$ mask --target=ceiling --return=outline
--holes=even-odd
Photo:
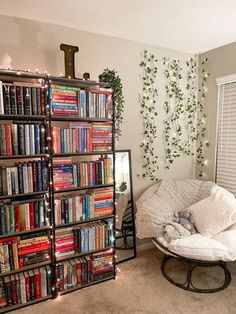
[[[188,52],[197,53],[206,51],[235,41],[236,37],[236,0],[86,0],[1,0],[0,7],[0,14],[5,15],[13,16],[67,26],[91,32],[123,38],[145,43],[174,49]]]

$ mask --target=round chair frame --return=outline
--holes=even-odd
[[[161,271],[164,277],[171,283],[176,286],[185,290],[194,292],[199,293],[214,293],[222,290],[228,287],[231,281],[231,276],[230,272],[227,267],[226,262],[222,261],[208,261],[192,259],[180,256],[170,251],[160,243],[157,239],[153,238],[153,242],[155,242],[160,249],[164,251],[165,254],[162,261],[161,266]],[[197,268],[203,268],[205,267],[219,267],[223,269],[224,275],[224,282],[221,286],[214,288],[209,289],[205,288],[202,289],[195,287],[192,281],[192,277],[193,271]],[[168,262],[173,259],[177,260],[186,266],[187,270],[186,279],[184,283],[177,282],[177,281],[170,277],[166,271],[165,267]]]

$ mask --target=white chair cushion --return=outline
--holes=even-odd
[[[220,187],[217,191],[208,197],[196,203],[189,207],[189,209],[192,213],[196,227],[199,233],[207,237],[211,237],[219,233],[232,225],[236,223],[236,201],[233,194],[221,188]]]
[[[236,230],[226,230],[228,231],[224,231],[216,235],[211,239],[215,239],[213,240],[217,241],[226,247],[232,252],[236,255]]]
[[[236,259],[236,249],[231,250],[230,245],[228,248],[229,238],[233,235],[227,234],[224,240],[224,232],[217,237],[222,241],[220,242],[210,238],[205,237],[200,234],[190,235],[192,236],[173,241],[168,245],[168,249],[175,254],[188,258],[193,259],[209,261],[232,261]],[[236,241],[234,240],[236,235],[234,235],[230,242]]]

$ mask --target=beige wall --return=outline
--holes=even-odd
[[[86,72],[91,72],[91,79],[97,79],[98,75],[107,67],[117,69],[123,82],[125,101],[124,120],[122,128],[122,136],[117,148],[122,149],[129,148],[132,152],[133,180],[134,190],[135,196],[139,195],[151,182],[143,180],[139,175],[142,173],[141,162],[141,152],[139,146],[142,140],[142,134],[143,128],[138,101],[138,96],[141,90],[140,74],[139,70],[140,54],[145,48],[151,51],[160,59],[164,56],[172,58],[178,58],[184,61],[189,58],[190,54],[180,52],[164,48],[156,47],[117,38],[90,33],[55,25],[14,18],[10,17],[0,16],[0,56],[7,52],[12,56],[12,64],[15,69],[29,69],[34,70],[37,68],[43,73],[46,69],[50,74],[58,75],[64,72],[64,65],[63,54],[59,49],[59,44],[64,43],[79,46],[80,50],[76,57],[77,75]],[[192,157],[185,157],[178,160],[174,166],[168,171],[160,169],[160,178],[170,177],[185,178],[194,177],[194,161]],[[161,153],[162,133],[163,106],[164,98],[164,79],[161,68],[158,80],[158,85],[160,92],[160,96],[158,102],[159,110],[158,133],[157,150]]]
[[[223,46],[204,53],[199,56],[199,60],[200,64],[206,57],[208,60],[206,68],[210,75],[208,83],[208,92],[206,100],[207,121],[208,131],[208,138],[210,145],[206,150],[206,159],[208,160],[208,164],[205,168],[206,177],[205,179],[214,181],[215,159],[216,132],[217,110],[217,100],[218,92],[216,83],[216,79],[220,77],[236,73],[236,42]]]

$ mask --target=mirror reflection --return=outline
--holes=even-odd
[[[115,228],[116,232],[116,253],[118,262],[122,262],[130,259],[136,257],[135,229],[134,221],[134,208],[133,197],[132,180],[131,157],[131,150],[120,150],[115,152],[115,169],[116,191],[116,224]]]

